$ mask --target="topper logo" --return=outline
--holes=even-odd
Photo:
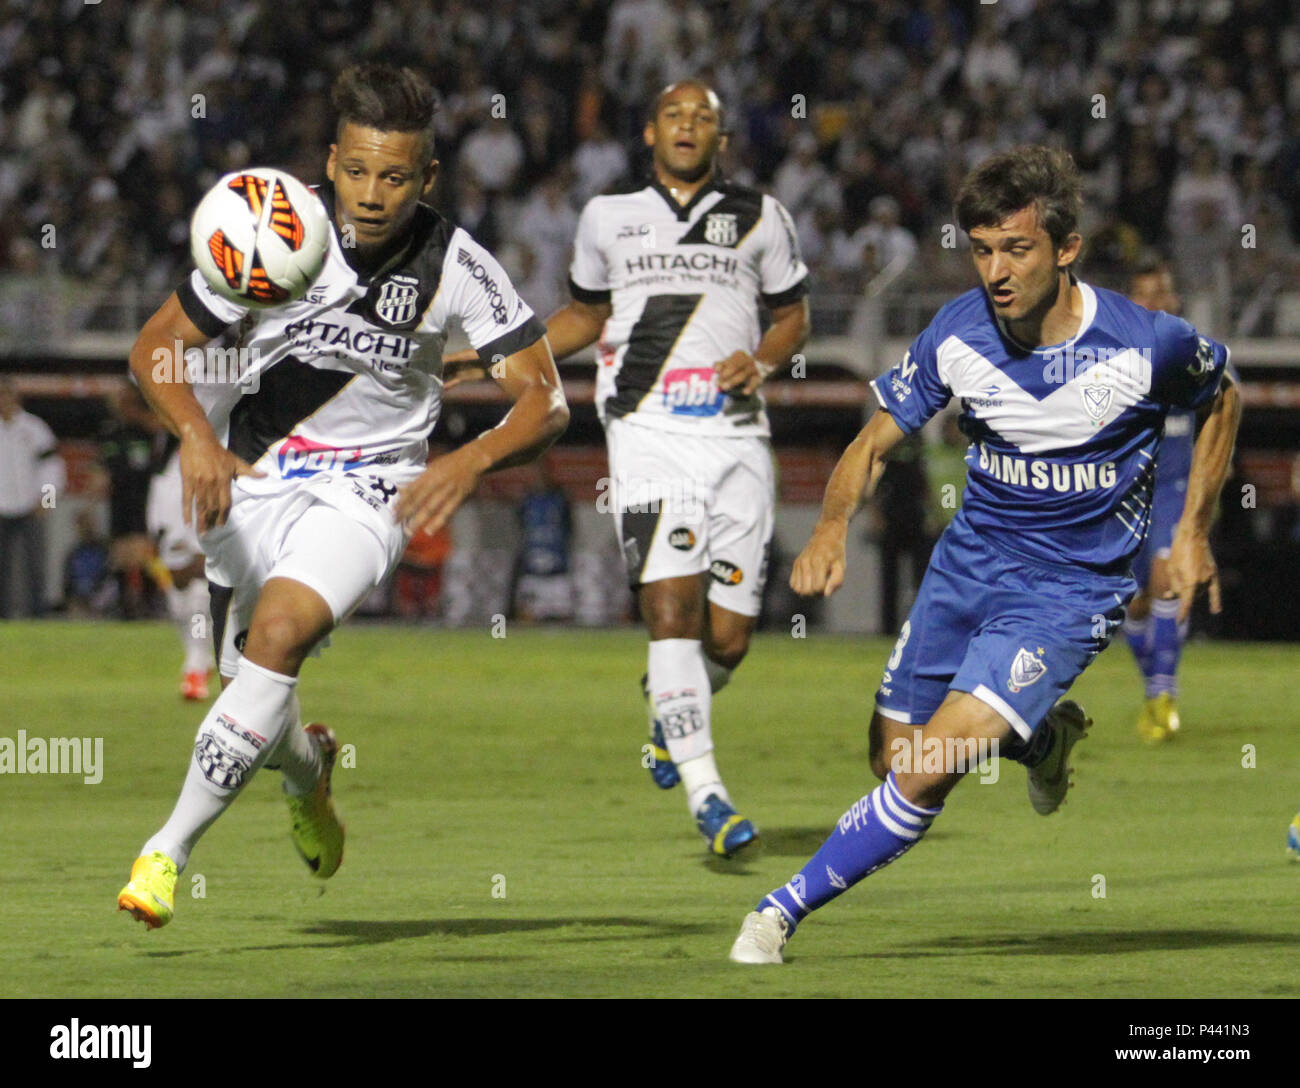
[[[680,368],[667,371],[663,379],[664,404],[675,414],[705,416],[717,414],[722,407],[724,396],[718,389],[716,372],[710,367],[700,368]]]
[[[282,442],[278,454],[281,476],[285,478],[306,477],[321,471],[347,466],[355,466],[361,462],[363,452],[359,449],[345,450],[318,443],[298,435],[291,435]]]

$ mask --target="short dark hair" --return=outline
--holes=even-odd
[[[978,227],[993,227],[1029,204],[1035,206],[1040,224],[1050,236],[1054,248],[1060,249],[1076,228],[1082,205],[1081,180],[1073,157],[1066,150],[1038,145],[1022,145],[998,154],[980,163],[968,173],[957,196],[956,211],[959,226],[967,233]]]
[[[1144,252],[1131,267],[1129,271],[1130,286],[1135,279],[1150,276],[1171,273],[1170,262],[1157,252]]]
[[[351,123],[385,132],[418,132],[421,137],[421,152],[424,163],[432,161],[435,151],[434,118],[438,108],[437,96],[428,80],[412,68],[378,63],[351,65],[338,75],[331,90],[331,102],[338,115],[337,133],[341,134],[344,124]]]
[[[656,121],[663,101],[673,90],[683,86],[692,86],[702,89],[716,104],[719,131],[723,134],[728,133],[725,107],[715,89],[708,83],[698,78],[688,77],[673,82],[663,87],[650,104],[649,116],[647,120],[652,123]]]

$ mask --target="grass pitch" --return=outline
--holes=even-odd
[[[1300,868],[1284,859],[1285,828],[1300,802],[1300,744],[1291,689],[1296,651],[1286,646],[1190,645],[1184,659],[1183,733],[1169,746],[1146,749],[1134,734],[1140,683],[1125,646],[1113,645],[1073,689],[1098,723],[1075,754],[1077,784],[1062,812],[1044,820],[1028,807],[1022,767],[1004,763],[997,784],[962,783],[924,843],[808,920],[789,949],[785,968],[739,969],[724,958],[746,910],[804,863],[849,804],[875,785],[866,761],[868,714],[889,641],[761,636],[731,686],[713,704],[720,765],[738,805],[763,829],[764,854],[736,864],[708,860],[680,793],[655,790],[639,761],[644,719],[636,682],[645,661],[642,634],[510,629],[508,636],[411,628],[346,627],[322,660],[309,661],[299,690],[306,715],[328,722],[355,751],[355,767],[336,770],[335,793],[350,830],[345,864],[329,883],[315,882],[292,850],[277,774],[263,773],[202,841],[178,887],[176,921],[153,934],[113,908],[138,847],[166,818],[181,782],[201,713],[174,695],[179,652],[166,625],[0,624],[0,736],[104,737],[104,776],[97,786],[70,775],[0,775],[0,996],[1096,996],[1276,996],[1300,994],[1294,967]]]

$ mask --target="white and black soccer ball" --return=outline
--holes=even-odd
[[[328,214],[321,200],[297,179],[282,170],[250,167],[224,176],[201,200],[191,220],[191,253],[194,261],[213,291],[241,305],[260,308],[282,305],[303,297],[320,272],[328,253],[330,233]]]

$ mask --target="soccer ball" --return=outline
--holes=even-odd
[[[202,198],[191,220],[191,253],[195,263],[214,292],[241,305],[258,308],[281,305],[302,298],[319,273],[327,255],[331,230],[324,204],[305,186],[285,171],[252,167],[226,175]]]

